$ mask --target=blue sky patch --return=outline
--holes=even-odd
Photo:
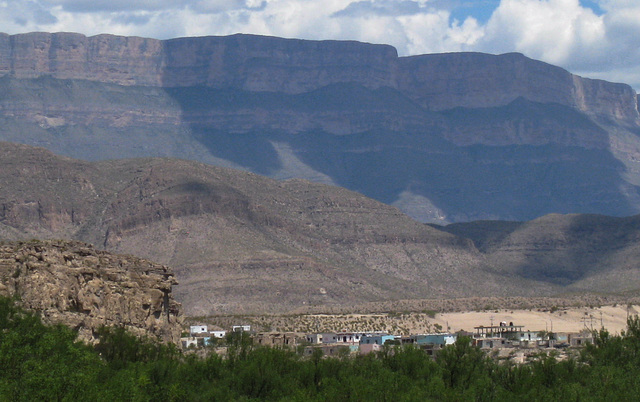
[[[599,3],[601,3],[597,0],[580,0],[579,2],[582,7],[589,8],[597,15],[600,16],[606,13],[604,11],[600,6]]]
[[[451,14],[451,20],[455,19],[462,22],[468,17],[471,16],[483,24],[487,22],[495,10],[500,5],[500,0],[483,0],[471,1],[461,0],[463,1],[449,2],[440,2],[443,6],[447,3],[455,4],[450,10]]]

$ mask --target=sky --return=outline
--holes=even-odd
[[[89,36],[104,33],[165,39],[188,36],[225,35],[244,33],[316,40],[350,40],[393,45],[401,56],[444,52],[477,51],[495,54],[518,51],[529,57],[563,67],[575,74],[629,84],[640,92],[640,0],[0,0],[0,32],[11,34],[39,31],[54,32],[78,32]]]

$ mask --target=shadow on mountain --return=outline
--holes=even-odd
[[[550,214],[528,222],[512,222],[492,221],[461,223],[436,228],[453,234],[471,239],[493,268],[500,272],[511,273],[524,278],[541,281],[579,290],[601,291],[605,292],[633,289],[640,287],[636,262],[640,254],[640,215],[620,218],[589,214],[574,214],[568,215]]]
[[[456,109],[436,114],[424,110],[395,90],[388,88],[372,90],[353,84],[328,86],[312,92],[297,95],[199,87],[166,89],[171,97],[179,103],[193,136],[212,154],[260,174],[282,177],[300,177],[314,180],[316,176],[328,177],[336,184],[392,205],[405,192],[425,198],[444,213],[448,222],[495,219],[528,220],[550,213],[601,213],[622,216],[638,213],[621,189],[630,187],[621,177],[626,167],[606,149],[606,133],[583,115],[565,106],[531,102],[520,98],[505,106],[485,109]],[[479,144],[461,146],[446,138],[459,134],[472,133],[475,125],[485,137],[490,135],[489,127],[496,127],[495,137],[504,138],[504,125],[521,127],[510,135],[520,136],[503,141],[521,145]],[[273,143],[284,144],[297,162],[286,167]],[[343,119],[337,132],[330,132],[320,125],[336,118],[336,113]],[[400,116],[409,122],[395,128],[393,116]],[[585,142],[580,146],[568,146],[578,138]],[[421,221],[432,221],[433,216],[417,216]]]
[[[433,133],[398,133],[374,131],[350,136],[333,136],[322,133],[305,133],[292,138],[292,146],[309,165],[329,175],[339,184],[386,203],[393,203],[401,192],[407,190],[427,198],[440,207],[455,221],[497,218],[528,220],[553,212],[566,213],[591,213],[607,209],[614,215],[627,215],[636,212],[620,191],[624,166],[606,150],[565,147],[555,144],[539,146],[517,145],[498,147],[480,145],[457,147]]]

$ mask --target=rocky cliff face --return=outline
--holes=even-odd
[[[247,170],[279,179],[296,177],[345,187],[398,207],[420,221],[442,223],[482,219],[528,220],[552,212],[600,213],[621,216],[640,212],[640,122],[637,96],[629,86],[581,78],[562,69],[515,54],[452,53],[399,58],[392,47],[352,42],[328,41],[319,42],[246,35],[159,40],[102,35],[91,37],[68,33],[0,35],[0,139],[46,147],[54,152],[89,161],[128,157],[169,156]],[[31,205],[21,213],[46,213],[46,205]]]
[[[629,86],[581,78],[555,66],[530,60],[519,54],[492,55],[473,53],[443,54],[398,58],[395,49],[389,46],[340,41],[309,41],[247,35],[216,37],[182,38],[164,41],[145,38],[104,35],[89,37],[72,33],[31,33],[15,35],[0,34],[0,75],[11,75],[17,78],[34,78],[46,76],[62,79],[79,79],[126,85],[172,87],[208,86],[214,88],[235,88],[255,92],[281,92],[292,94],[308,92],[336,83],[356,83],[371,89],[387,87],[399,90],[430,110],[444,110],[449,108],[505,105],[522,96],[537,102],[552,102],[574,107],[584,112],[632,121],[639,119],[636,93]]]
[[[317,42],[244,35],[225,37],[182,38],[166,41],[143,38],[102,35],[90,37],[72,33],[32,33],[9,36],[4,33],[0,38],[0,74],[12,74],[17,78],[34,78],[46,75],[63,79],[80,79],[127,85],[179,87],[203,85],[218,88],[234,87],[252,91],[270,91],[290,93],[301,93],[338,82],[359,82],[372,87],[393,86],[395,64],[397,56],[395,49],[389,46],[370,45],[354,42]]]
[[[131,256],[120,256],[97,250],[88,244],[64,241],[30,241],[28,242],[0,243],[0,295],[18,297],[22,306],[40,312],[46,322],[61,323],[78,330],[78,337],[90,342],[95,339],[95,331],[102,325],[122,326],[136,334],[157,337],[165,342],[179,342],[182,321],[181,306],[173,299],[172,286],[177,283],[171,270],[164,266]]]
[[[520,97],[538,103],[555,103],[576,108],[585,113],[613,118],[637,123],[639,118],[635,91],[627,85],[588,79],[573,75],[565,70],[549,64],[529,59],[520,54],[512,53],[497,56],[477,53],[456,53],[448,54],[427,55],[403,58],[399,60],[400,67],[399,88],[431,110],[445,110],[457,107],[471,108],[480,107],[492,107],[505,105]]]
[[[101,35],[90,38],[75,33],[31,33],[10,36],[6,35],[0,36],[0,71],[6,74],[11,74],[18,78],[34,78],[46,75],[63,79],[72,78],[115,83],[126,85],[158,85],[161,81],[163,63],[162,42],[151,39],[120,37],[109,35]]]

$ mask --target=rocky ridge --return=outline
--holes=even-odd
[[[487,263],[499,270],[512,272],[528,277],[535,277],[542,281],[569,284],[575,289],[616,289],[620,292],[637,290],[640,283],[638,279],[638,262],[640,258],[640,215],[620,218],[585,214],[572,214],[566,215],[550,214],[528,222],[513,222],[483,221],[454,224],[439,228],[450,233],[472,240],[481,253],[485,254]]]
[[[67,241],[41,241],[34,240],[25,242],[0,242],[0,295],[17,298],[23,307],[39,312],[45,322],[64,324],[77,330],[79,338],[89,342],[95,341],[96,330],[102,326],[122,326],[136,335],[155,337],[165,342],[179,343],[182,319],[181,305],[173,299],[172,288],[177,283],[171,270],[164,266],[132,256],[117,255],[96,249],[89,244]]]
[[[0,156],[0,238],[14,240],[33,238],[69,238],[91,243],[116,253],[137,255],[172,267],[180,284],[173,292],[190,316],[215,312],[285,312],[302,306],[340,304],[392,299],[507,294],[533,288],[516,277],[507,280],[490,272],[471,242],[414,221],[394,208],[342,188],[295,179],[282,182],[249,173],[187,161],[167,159],[120,160],[91,163],[58,157],[43,149],[1,142]],[[548,294],[554,290],[554,285],[544,285],[535,291]]]
[[[588,215],[549,215],[530,222],[482,222],[432,227],[412,220],[397,209],[345,189],[296,179],[278,181],[255,174],[188,161],[160,158],[86,162],[59,157],[43,149],[0,142],[0,239],[11,240],[64,237],[87,242],[115,253],[140,256],[172,267],[180,285],[172,287],[172,295],[183,304],[187,315],[270,313],[280,313],[393,300],[473,297],[550,296],[569,292],[632,293],[640,289],[637,263],[640,259],[638,217],[616,218]]]

